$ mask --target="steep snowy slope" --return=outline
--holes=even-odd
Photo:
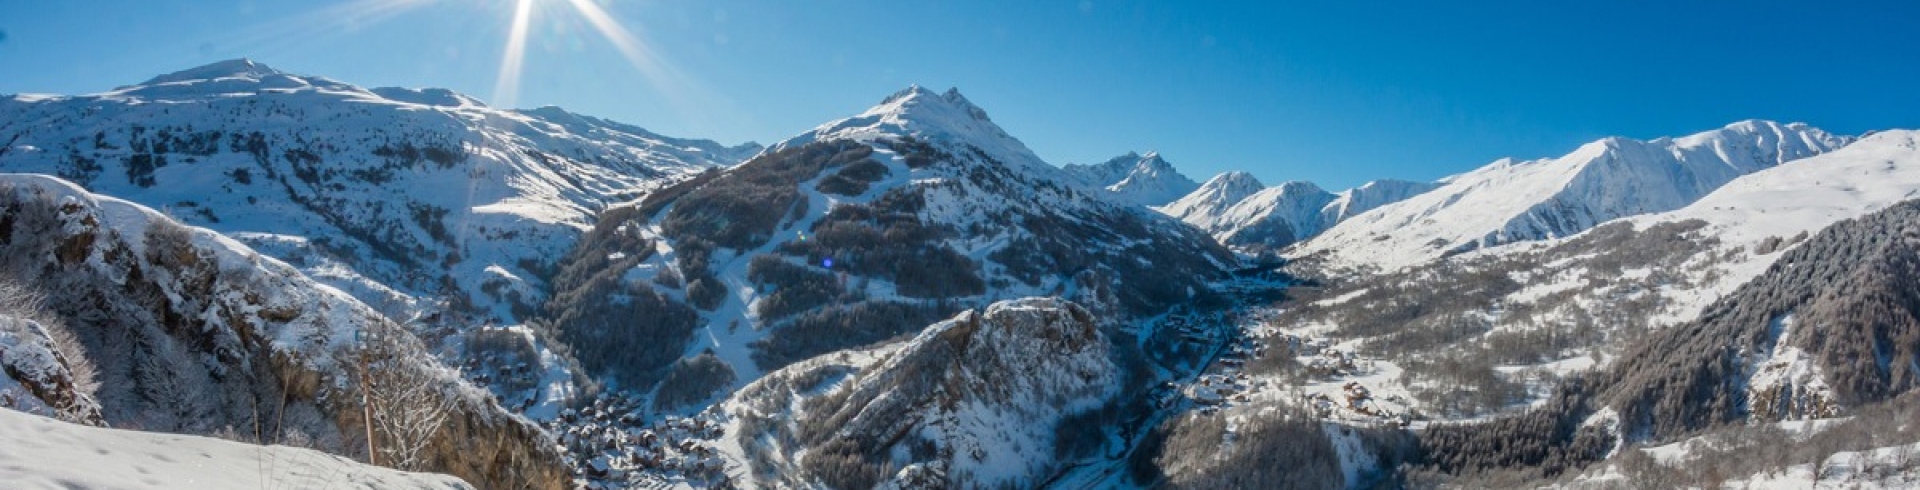
[[[1321,222],[1324,227],[1330,227],[1353,217],[1380,207],[1405,200],[1440,187],[1440,183],[1427,183],[1387,179],[1368,182],[1358,187],[1340,192],[1334,200],[1322,209]]]
[[[1321,214],[1338,197],[1311,183],[1302,181],[1288,181],[1262,190],[1231,206],[1214,219],[1216,223],[1209,229],[1222,243],[1230,246],[1260,249],[1276,248],[1314,236],[1322,230]]]
[[[1342,221],[1361,213],[1433,189],[1437,185],[1390,180],[1375,181],[1334,194],[1305,181],[1290,181],[1267,189],[1251,176],[1241,172],[1229,172],[1216,177],[1197,190],[1157,210],[1207,231],[1224,244],[1247,251],[1275,250],[1314,236]]]
[[[221,231],[401,319],[440,302],[486,316],[509,319],[538,305],[547,290],[541,279],[602,208],[702,170],[732,164],[756,152],[757,146],[726,147],[709,141],[671,139],[637,128],[548,108],[518,111],[490,108],[470,98],[441,89],[363,88],[326,78],[292,74],[247,60],[233,60],[182,71],[104,93],[78,96],[17,95],[0,99],[0,171],[56,174],[90,189],[147,204],[186,222]]]
[[[404,472],[362,464],[346,458],[309,449],[283,446],[260,446],[204,437],[142,432],[76,425],[0,408],[0,468],[0,480],[14,490],[93,489],[162,489],[249,490],[267,488],[420,489],[469,489],[473,486],[452,476]]]
[[[1265,185],[1246,172],[1234,171],[1222,173],[1210,179],[1194,191],[1164,206],[1157,208],[1161,212],[1205,230],[1213,228],[1219,221],[1219,216],[1227,209],[1265,188]]]
[[[1032,487],[1053,468],[1054,425],[1066,415],[1095,408],[1117,392],[1121,374],[1108,353],[1108,343],[1090,312],[1059,299],[1033,298],[996,303],[982,311],[969,311],[929,327],[901,345],[856,356],[822,357],[776,372],[745,388],[722,407],[728,415],[741,418],[740,431],[730,433],[751,465],[749,477],[762,486],[804,488],[821,483],[837,488],[869,488],[880,482],[896,488]],[[775,434],[790,434],[796,439],[783,439]]]
[[[1157,153],[1149,152],[1143,155],[1131,152],[1098,164],[1067,164],[1062,169],[1079,183],[1091,189],[1103,190],[1119,201],[1146,206],[1157,206],[1170,203],[1194,191],[1199,185],[1180,173]]]
[[[1522,162],[1502,160],[1471,172],[1443,179],[1441,188],[1353,217],[1290,253],[1296,257],[1323,253],[1333,263],[1394,269],[1443,256],[1506,243],[1568,236],[1614,218],[1678,209],[1739,176],[1839,148],[1850,141],[1801,124],[1780,124],[1764,121],[1743,121],[1726,127],[1676,139],[1663,138],[1647,141],[1612,137],[1587,144],[1563,157]]]
[[[73,184],[45,175],[0,174],[0,269],[11,283],[36,289],[47,311],[25,316],[57,320],[78,342],[47,363],[45,349],[21,349],[39,343],[15,330],[5,352],[10,366],[37,366],[42,375],[8,377],[42,381],[62,371],[48,366],[90,366],[97,374],[98,388],[78,388],[72,383],[35,383],[94,397],[107,425],[186,433],[243,432],[263,441],[305,440],[318,449],[365,457],[367,425],[363,396],[373,399],[374,429],[382,461],[394,466],[448,472],[489,487],[560,488],[564,471],[549,436],[525,420],[512,415],[436,361],[411,334],[341,291],[314,282],[282,262],[262,256],[244,245],[209,230],[186,227],[147,207],[85,191]],[[29,354],[42,362],[21,363],[14,357]]]
[[[1040,295],[1070,298],[1109,320],[1152,314],[1208,293],[1207,280],[1220,277],[1235,259],[1198,230],[1154,212],[1092,196],[992,123],[985,112],[954,91],[937,93],[913,87],[856,116],[828,124],[777,145],[746,163],[650,195],[635,207],[610,210],[561,269],[547,324],[593,371],[617,375],[625,386],[646,387],[661,379],[680,379],[667,372],[672,362],[711,350],[731,375],[693,398],[709,400],[715,389],[748,383],[765,371],[822,353],[883,341],[912,332],[964,308],[1003,299]]]

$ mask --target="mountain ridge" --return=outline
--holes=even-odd
[[[1608,219],[1678,209],[1738,176],[1839,148],[1852,141],[1805,125],[1749,120],[1686,136],[1642,141],[1614,136],[1591,142],[1561,157],[1524,161],[1506,159],[1441,180],[1438,189],[1355,216],[1288,253],[1294,256],[1325,254],[1342,263],[1368,262],[1390,269],[1447,255],[1505,243],[1571,235]]]

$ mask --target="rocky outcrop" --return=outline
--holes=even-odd
[[[1055,298],[1030,298],[999,302],[983,310],[968,311],[934,325],[872,363],[848,374],[844,365],[817,361],[793,365],[741,391],[751,399],[735,405],[773,408],[783,399],[807,408],[796,414],[743,413],[747,417],[790,417],[748,425],[772,429],[786,424],[797,444],[777,454],[752,455],[757,459],[785,462],[789,475],[782,485],[803,486],[818,482],[838,488],[864,488],[879,485],[895,488],[956,488],[1033,485],[1052,468],[1054,425],[1065,416],[1096,407],[1117,392],[1120,376],[1109,356],[1108,341],[1086,309]],[[842,380],[823,390],[809,390],[808,382],[843,376]]]
[[[22,312],[6,310],[16,306],[0,300],[0,376],[0,407],[55,417],[70,422],[99,426],[104,424],[98,405],[85,385],[90,381],[85,374],[77,373],[74,364],[76,353],[63,352],[54,339],[56,333],[40,321],[14,316]],[[0,296],[8,296],[9,290],[18,286],[0,282]]]
[[[568,477],[550,438],[529,422],[510,414],[440,364],[411,335],[370,308],[335,289],[319,285],[280,262],[259,256],[241,244],[209,231],[185,227],[149,209],[83,191],[72,184],[44,176],[0,175],[0,266],[45,295],[51,314],[72,331],[99,372],[100,415],[108,424],[123,428],[205,434],[221,433],[263,443],[296,441],[337,454],[366,458],[364,399],[378,400],[393,390],[407,390],[417,402],[374,411],[383,423],[375,433],[383,465],[453,474],[484,488],[563,489]],[[439,408],[414,433],[394,430],[384,423],[398,416],[391,408]],[[363,396],[362,372],[374,379],[409,379],[410,383],[373,383],[372,396]],[[414,457],[400,460],[387,453],[395,447],[417,447]]]

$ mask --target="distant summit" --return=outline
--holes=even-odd
[[[247,58],[240,58],[221,61],[158,76],[140,84],[146,86],[205,80],[215,80],[223,78],[258,78],[274,75],[292,75]]]
[[[1091,190],[1108,195],[1121,202],[1146,206],[1156,206],[1169,203],[1195,190],[1199,185],[1179,172],[1157,153],[1151,151],[1144,154],[1130,152],[1099,164],[1068,164],[1062,169],[1074,180]]]

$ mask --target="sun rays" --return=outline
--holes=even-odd
[[[696,88],[652,50],[643,39],[609,12],[595,0],[515,0],[515,6],[508,37],[505,42],[495,84],[494,105],[501,107],[511,107],[516,102],[523,77],[528,39],[534,35],[532,26],[535,15],[548,15],[551,10],[565,10],[583,21],[605,41],[612,45],[629,66],[639,72],[649,85],[671,101],[685,100]],[[535,7],[550,7],[561,5],[571,8],[560,9]]]
[[[499,66],[491,103],[500,107],[511,107],[516,103],[523,66],[526,45],[532,14],[534,0],[517,0],[512,18],[509,32]]]
[[[672,106],[706,95],[653,49],[630,23],[623,22],[599,0],[502,0],[490,5],[474,5],[471,0],[352,0],[244,29],[231,40],[235,46],[248,46],[251,52],[271,51],[277,46],[301,42],[329,34],[339,34],[390,21],[404,14],[432,6],[486,14],[462,19],[470,22],[491,23],[487,18],[505,11],[506,35],[501,43],[490,105],[502,108],[516,107],[524,80],[530,75],[527,69],[530,45],[537,45],[542,36],[568,36],[567,20],[584,26],[577,31],[593,31]],[[684,113],[690,108],[675,107]]]

